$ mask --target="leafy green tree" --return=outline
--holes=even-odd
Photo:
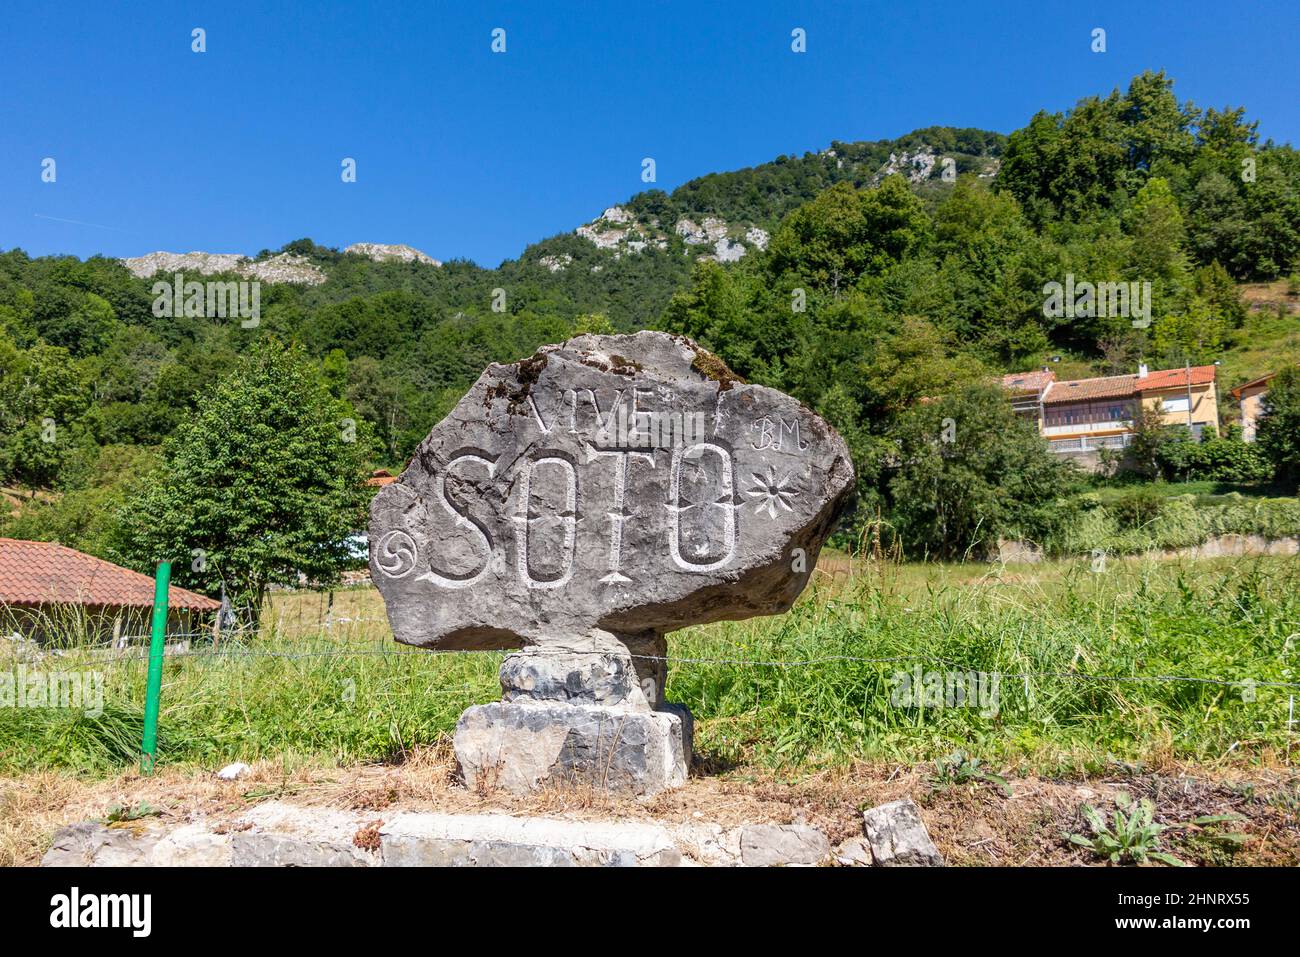
[[[1283,487],[1295,492],[1300,489],[1300,368],[1294,367],[1283,368],[1271,381],[1264,402],[1264,411],[1257,428],[1257,443],[1272,464],[1275,480]]]
[[[1156,321],[1154,327],[1154,345],[1166,364],[1180,364],[1186,361],[1196,365],[1212,363],[1221,353],[1228,324],[1213,313],[1209,305],[1198,297],[1193,297],[1186,309],[1177,314],[1164,315]]]
[[[778,276],[796,276],[813,288],[839,297],[865,273],[874,275],[923,247],[929,239],[931,226],[923,205],[900,175],[887,177],[875,190],[857,190],[845,183],[838,184],[786,216],[770,241],[771,270]]]
[[[1181,212],[1167,181],[1159,177],[1152,177],[1138,192],[1125,218],[1133,242],[1131,258],[1134,278],[1151,281],[1162,280],[1166,283],[1185,282],[1187,267],[1184,245],[1186,238]]]
[[[1134,434],[1124,460],[1126,471],[1154,480],[1162,477],[1162,463],[1167,457],[1167,450],[1171,443],[1178,441],[1178,427],[1164,424],[1163,417],[1158,408],[1142,404],[1137,410],[1133,420]]]
[[[914,407],[902,416],[891,436],[897,447],[897,471],[887,484],[906,552],[951,560],[992,552],[999,537],[1011,533],[1039,538],[1046,529],[1051,502],[1068,490],[1071,479],[1066,467],[1050,454],[1032,424],[1014,414],[999,388],[985,384],[974,384]]]
[[[1240,426],[1232,426],[1226,436],[1210,435],[1198,443],[1185,429],[1177,430],[1169,443],[1160,449],[1158,457],[1164,477],[1172,481],[1187,481],[1201,479],[1237,483],[1253,483],[1270,480],[1273,471],[1271,464],[1257,444],[1242,441]]]
[[[1224,320],[1226,324],[1232,327],[1240,327],[1246,319],[1247,310],[1235,283],[1224,267],[1216,260],[1208,265],[1199,267],[1194,274],[1194,288],[1197,295],[1207,303],[1213,315]]]
[[[5,338],[0,336],[0,481],[17,483],[32,489],[48,487],[54,482],[61,464],[82,431],[79,420],[89,401],[87,386],[67,350],[41,343],[22,351]]]
[[[958,334],[983,343],[991,353],[1013,361],[1042,354],[1048,347],[1042,310],[1041,281],[1032,234],[1014,198],[1005,193],[996,193],[972,177],[961,177],[948,197],[935,212],[936,253],[943,258],[943,277],[950,291]]]
[[[1124,94],[1116,90],[1104,98],[1090,97],[1081,100],[1067,115],[1038,113],[1027,126],[1009,136],[997,186],[1011,193],[1037,222],[1092,217],[1100,211],[1121,207],[1151,175],[1169,176],[1180,172],[1197,148],[1193,132],[1201,114],[1191,103],[1179,104],[1173,92],[1173,81],[1162,72],[1147,72],[1133,78]]]
[[[164,468],[123,510],[115,547],[136,567],[147,568],[160,558],[174,561],[178,583],[216,594],[223,582],[249,617],[257,619],[270,585],[297,585],[300,574],[315,585],[333,582],[349,559],[348,537],[364,526],[368,496],[365,484],[369,434],[363,426],[351,433],[355,412],[331,394],[316,367],[299,348],[270,339],[239,360],[231,373],[203,395],[194,414],[182,422],[164,448]]]
[[[663,329],[688,336],[720,356],[732,370],[747,380],[780,386],[782,358],[792,352],[794,315],[788,303],[783,310],[778,305],[763,311],[755,301],[755,277],[745,271],[732,271],[714,262],[704,261],[695,268],[690,289],[673,295],[659,323]]]

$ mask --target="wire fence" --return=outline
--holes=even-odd
[[[444,672],[434,682],[409,681],[426,662],[459,658],[503,657],[508,651],[485,649],[446,650],[411,647],[394,642],[386,615],[374,613],[374,595],[344,592],[343,602],[325,594],[314,600],[313,593],[288,593],[270,607],[259,622],[243,621],[228,630],[188,627],[165,632],[161,656],[169,674],[179,678],[187,671],[204,686],[226,674],[255,674],[240,667],[275,662],[358,662],[358,670],[330,671],[330,676],[362,680],[364,662],[395,663],[396,692],[455,705],[456,696],[472,701],[494,697],[493,674],[487,668],[469,673]],[[828,676],[828,681],[864,681],[878,690],[897,680],[904,668],[946,669],[948,678],[970,674],[1014,684],[1015,691],[993,688],[994,711],[1035,713],[1044,682],[1090,683],[1100,688],[1168,684],[1238,691],[1244,701],[1254,701],[1254,691],[1268,689],[1280,697],[1277,724],[1285,740],[1288,764],[1296,729],[1295,700],[1300,681],[1280,680],[1278,670],[1268,659],[1238,662],[1233,674],[1139,673],[1101,673],[1095,668],[1048,669],[1017,666],[999,668],[978,652],[972,653],[976,663],[933,653],[866,655],[846,653],[783,657],[771,655],[771,645],[765,654],[629,654],[632,660],[679,668],[806,671],[863,665],[863,673]],[[41,644],[32,638],[20,639],[19,658],[48,671],[113,669],[115,686],[143,681],[152,658],[150,635],[138,627],[114,634],[112,641],[87,641],[85,630],[71,632],[83,639],[62,647]],[[1282,647],[1290,654],[1300,638],[1300,631],[1285,637]],[[865,669],[895,665],[894,676],[868,673]],[[687,674],[686,685],[712,680],[708,674]],[[828,603],[831,618],[853,630],[853,624],[842,621],[833,601]],[[16,638],[0,626],[0,653],[7,637]],[[963,700],[978,702],[982,687]],[[1281,679],[1294,672],[1282,670]],[[922,708],[918,703],[901,707]]]
[[[387,616],[368,614],[373,597],[364,591],[344,590],[337,592],[285,592],[259,622],[235,621],[230,628],[170,631],[165,634],[164,660],[183,660],[205,664],[263,659],[298,660],[327,659],[382,659],[411,661],[426,656],[503,655],[499,650],[446,650],[411,648],[393,643]],[[949,658],[927,654],[872,656],[841,654],[785,659],[631,654],[630,658],[668,665],[778,669],[814,668],[837,664],[894,665],[928,665],[963,672],[977,672],[983,669]],[[1275,689],[1288,692],[1300,691],[1300,682],[1259,679],[1250,677],[1167,674],[1101,674],[1080,670],[993,670],[999,678],[1023,681],[1050,679],[1115,684],[1179,683],[1241,689]],[[91,654],[95,664],[126,665],[150,661],[149,634],[141,631],[115,635],[112,644],[97,647],[51,648],[36,653],[42,657]],[[342,647],[285,650],[251,647],[267,633],[293,643],[297,639],[317,638]],[[1287,637],[1285,647],[1290,648],[1300,632]]]
[[[291,652],[252,648],[233,642],[199,650],[183,645],[186,641],[211,638],[211,632],[177,632],[164,635],[169,644],[163,651],[164,659],[206,662],[238,659],[405,658],[433,656],[504,655],[507,651],[492,649],[453,650],[409,648],[389,643],[389,639],[377,637],[336,639],[374,644],[384,642],[386,646],[378,649],[345,648]],[[981,670],[969,664],[934,655],[901,655],[876,657],[845,655],[830,655],[799,659],[772,660],[752,658],[629,654],[629,658],[666,664],[750,667],[757,668],[805,668],[837,663],[874,664],[929,664],[964,672]],[[998,671],[1000,678],[1029,679],[1060,679],[1116,683],[1186,683],[1238,688],[1245,687],[1300,690],[1300,682],[1271,681],[1252,678],[1192,676],[1168,674],[1138,675],[1097,674],[1081,671]],[[151,654],[147,649],[138,648],[127,651],[96,649],[95,662],[115,665],[149,661]],[[44,654],[60,656],[74,653],[66,649],[52,649]],[[134,635],[132,640],[148,642],[149,635]]]

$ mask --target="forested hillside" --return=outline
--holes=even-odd
[[[357,418],[368,465],[397,467],[489,362],[515,359],[579,331],[662,327],[694,336],[747,378],[784,388],[824,414],[849,438],[860,470],[863,510],[890,509],[936,476],[924,470],[927,429],[949,415],[999,434],[1012,427],[980,385],[990,373],[1040,366],[1054,356],[1075,372],[1129,371],[1137,364],[1225,363],[1241,380],[1300,357],[1295,280],[1262,310],[1247,312],[1238,285],[1293,278],[1300,265],[1300,154],[1290,147],[1261,141],[1244,108],[1201,109],[1178,98],[1164,74],[1142,74],[1124,90],[1083,100],[1066,114],[1039,113],[1010,135],[932,126],[887,143],[833,143],[824,151],[692,180],[670,193],[651,189],[610,208],[591,231],[546,238],[492,270],[467,262],[382,262],[297,240],[278,251],[306,258],[327,276],[320,285],[262,284],[259,322],[249,329],[236,318],[155,316],[154,278],[134,277],[118,260],[0,254],[0,483],[29,494],[59,493],[61,506],[28,509],[21,531],[95,549],[132,480],[147,472],[165,442],[257,341],[297,343],[347,417]],[[928,546],[951,553],[998,528],[1030,528],[1065,480],[1027,437],[981,449],[981,468],[1017,486],[988,494],[988,514],[977,531],[924,510],[897,520]],[[1137,325],[1126,315],[1047,316],[1043,285],[1067,278],[1151,283],[1150,323]],[[236,275],[186,278],[237,281]]]

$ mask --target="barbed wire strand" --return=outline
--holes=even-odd
[[[951,659],[926,655],[910,655],[879,657],[836,655],[799,659],[776,660],[667,656],[632,654],[633,659],[675,664],[786,668],[809,667],[832,663],[895,664],[907,662],[943,665],[961,671],[982,671]],[[419,659],[430,655],[503,654],[501,650],[483,649],[449,650],[428,649],[394,650],[333,650],[309,652],[281,652],[239,648],[224,648],[213,651],[180,651],[173,649],[163,652],[166,659],[204,661],[239,658],[303,659],[362,657],[409,658]],[[1019,672],[993,671],[1005,679],[1052,678],[1116,683],[1179,682],[1241,688],[1248,683],[1255,688],[1300,689],[1300,682],[1261,681],[1248,677],[1231,679],[1173,675],[1100,675],[1075,671],[1037,671]],[[123,664],[149,660],[152,654],[146,652],[102,657],[96,663]],[[180,637],[180,633],[168,637]]]

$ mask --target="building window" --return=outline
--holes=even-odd
[[[1162,411],[1166,413],[1185,412],[1189,411],[1189,399],[1185,397],[1169,398],[1162,400]]]

